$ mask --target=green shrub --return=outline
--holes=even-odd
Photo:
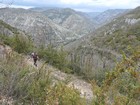
[[[138,69],[138,64],[140,61],[140,52],[139,48],[136,52],[136,49],[133,54],[130,58],[127,58],[125,55],[121,62],[117,64],[113,71],[108,72],[106,75],[106,76],[105,80],[104,80],[102,85],[100,86],[97,85],[96,82],[92,82],[93,90],[96,97],[93,101],[93,105],[102,105],[106,104],[121,105],[139,105],[140,91],[140,84],[139,80],[140,72]]]
[[[26,54],[30,52],[33,48],[33,44],[31,40],[27,37],[25,37],[21,35],[8,36],[6,35],[1,35],[0,37],[3,43],[10,46],[11,47],[16,51],[19,53],[25,53]]]
[[[55,105],[59,105],[85,105],[85,99],[80,97],[80,93],[77,91],[75,90],[74,92],[72,88],[66,86],[65,84],[60,82],[60,83],[55,85],[51,91],[50,89],[50,91],[47,98],[48,98],[48,102],[52,104],[50,105],[54,105],[56,104],[54,103],[59,103]],[[55,100],[52,102],[50,101]]]
[[[80,97],[80,93],[76,90],[67,86],[66,85],[66,84],[61,82],[56,83],[50,76],[51,71],[50,70],[46,70],[45,64],[43,64],[40,68],[36,69],[28,64],[28,63],[24,58],[24,56],[20,56],[16,53],[13,53],[9,60],[8,61],[7,63],[7,59],[0,59],[0,92],[2,96],[10,97],[15,100],[14,101],[13,104],[16,105],[22,105],[20,104],[27,105],[32,105],[30,104],[37,105],[85,105],[85,101],[84,99]],[[55,86],[54,84],[55,82]]]
[[[3,26],[15,34],[19,34],[18,30],[17,29],[13,27],[8,24],[7,24],[1,20],[0,21],[0,25]]]
[[[24,37],[20,35],[15,35],[13,38],[13,46],[15,47],[13,47],[15,50],[16,51],[19,53],[27,53],[31,51],[33,46],[33,42],[32,44],[31,40],[29,40],[29,39]]]
[[[37,50],[37,51],[40,58],[41,58],[47,62],[48,63],[58,68],[64,72],[71,73],[71,71],[68,67],[68,63],[66,59],[67,55],[67,54],[65,51],[64,52],[62,47],[60,50],[57,50],[51,46],[48,46],[48,48],[46,48],[42,46]]]

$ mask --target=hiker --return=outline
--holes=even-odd
[[[33,52],[31,55],[33,59],[34,63],[34,64],[37,68],[37,63],[38,57],[37,53]]]

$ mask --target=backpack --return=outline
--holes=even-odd
[[[38,57],[36,53],[32,53],[33,60],[34,59],[38,59]]]

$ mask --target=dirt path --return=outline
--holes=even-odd
[[[45,66],[47,67],[44,67],[48,69],[46,70],[51,70],[51,76],[53,76],[56,80],[61,81],[67,81],[67,86],[72,87],[76,89],[80,92],[81,97],[85,97],[86,99],[91,100],[93,97],[92,87],[90,83],[88,83],[85,81],[81,79],[79,79],[75,76],[73,75],[67,74],[57,69],[50,65],[46,64]],[[31,65],[33,67],[37,68],[36,69],[40,68],[43,64],[43,61],[36,62],[38,63],[38,67],[35,67],[33,64],[33,63],[32,59],[26,59],[26,60],[30,66]]]
[[[86,99],[91,100],[93,97],[92,89],[91,84],[90,84],[85,81],[81,79],[78,79],[76,76],[64,73],[61,71],[57,69],[50,65],[46,64],[45,66],[46,70],[51,70],[51,76],[53,76],[56,80],[61,81],[67,81],[67,86],[72,87],[78,90],[79,90],[79,91],[81,95],[81,97],[85,97]],[[31,67],[35,68],[37,70],[44,64],[43,61],[39,61],[37,62],[38,66],[39,67],[35,67],[33,64],[33,61],[30,57],[24,56],[24,60],[25,60],[24,62]],[[6,52],[9,51],[9,48],[11,52],[12,50],[10,47],[6,46],[0,45],[0,58],[4,59],[6,55]]]

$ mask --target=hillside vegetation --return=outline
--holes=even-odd
[[[105,79],[103,80],[103,84],[100,86],[97,85],[96,82],[92,82],[93,84],[93,90],[97,97],[97,99],[93,101],[93,105],[97,105],[95,104],[102,105],[139,105],[140,103],[140,66],[139,68],[140,60],[140,50],[136,50],[135,53],[133,53],[131,57],[127,58],[124,54],[123,59],[120,63],[117,63],[115,68],[111,71],[107,73]]]
[[[140,26],[140,19],[139,12],[140,14],[140,9],[139,7],[131,11],[126,14],[114,19],[113,21],[98,29],[94,32],[72,43],[68,46],[66,46],[66,50],[70,51],[69,52],[69,61],[73,63],[72,68],[81,75],[83,75],[83,78],[93,79],[93,78],[98,80],[101,81],[103,80],[105,76],[105,72],[110,71],[110,69],[114,68],[114,67],[116,63],[117,62],[121,61],[122,57],[123,52],[124,53],[128,56],[130,56],[135,50],[139,48],[140,44],[140,34],[139,30]]]
[[[19,54],[15,52],[12,52],[4,57],[5,53],[2,55],[0,55],[0,81],[1,85],[0,86],[1,97],[0,102],[3,105],[10,103],[13,105],[18,104],[16,105],[22,104],[29,105],[33,104],[38,105],[103,105],[105,104],[110,105],[114,104],[125,105],[123,104],[132,105],[139,105],[140,101],[139,102],[140,96],[140,70],[139,66],[140,62],[140,50],[138,49],[136,50],[135,50],[131,57],[127,58],[124,54],[122,61],[116,64],[116,67],[111,71],[110,72],[106,72],[106,77],[102,80],[102,84],[98,85],[98,80],[93,79],[92,81],[88,81],[92,84],[94,96],[90,102],[85,100],[85,99],[80,97],[80,92],[70,87],[66,87],[67,83],[66,81],[62,82],[62,81],[57,82],[53,81],[53,77],[50,75],[51,71],[51,70],[45,68],[45,64],[44,64],[37,69],[28,64],[29,63],[25,60],[25,56]]]
[[[46,11],[38,12],[40,11],[22,9],[8,8],[4,9],[1,9],[0,12],[0,19],[16,28],[21,30],[24,31],[30,35],[33,41],[36,45],[37,46],[41,46],[42,44],[46,46],[49,44],[56,46],[58,46],[62,44],[66,44],[83,36],[94,30],[92,23],[87,19],[84,16],[80,15],[75,11],[71,9],[63,9],[57,10],[59,9],[53,9]]]
[[[139,13],[140,9],[139,7],[134,10],[133,10],[125,15],[122,16],[116,19],[107,25],[103,26],[100,31],[98,29],[99,33],[97,33],[95,37],[93,37],[91,41],[93,45],[98,46],[100,48],[105,48],[117,51],[119,53],[121,53],[123,51],[127,54],[128,54],[128,50],[131,48],[135,49],[136,48],[140,45],[140,29],[139,31],[140,25],[140,15]]]
[[[60,105],[58,104],[65,105],[85,105],[86,103],[85,99],[80,97],[80,92],[76,90],[71,87],[65,86],[68,84],[64,83],[66,82],[60,81],[56,83],[55,84],[54,77],[51,77],[50,72],[51,74],[51,70],[47,69],[46,71],[45,65],[47,64],[42,64],[38,69],[32,66],[31,66],[29,62],[27,62],[25,54],[27,54],[32,51],[35,50],[32,41],[31,43],[28,37],[24,37],[24,35],[20,34],[18,30],[5,23],[1,21],[0,25],[3,29],[8,31],[4,32],[6,31],[1,31],[0,38],[0,90],[0,104],[5,105],[9,104],[12,105],[21,105],[19,104],[30,105],[32,104],[37,105]],[[46,55],[48,56],[50,61],[55,59],[50,57],[55,57],[57,61],[57,56],[50,55]],[[53,61],[54,65],[58,65],[56,66],[59,67],[58,64],[60,64],[58,61],[58,63]],[[11,46],[11,48],[7,46],[7,45]]]
[[[85,38],[85,37],[76,45],[72,47],[73,49],[68,52],[65,52],[62,47],[58,49],[55,48],[50,45],[46,48],[46,46],[42,44],[41,46],[35,47],[30,37],[27,36],[24,32],[20,31],[13,27],[7,24],[0,20],[0,104],[5,105],[9,104],[12,105],[72,105],[139,105],[140,103],[140,36],[140,30],[139,32],[140,24],[140,20],[139,14],[140,8],[138,7],[127,14],[115,19],[115,20],[108,24],[102,27],[95,32]],[[41,59],[38,63],[40,66],[36,67],[31,64],[33,62],[28,62],[28,56],[32,51],[36,51]],[[71,79],[69,75],[63,80],[64,77],[60,74],[64,73],[74,74],[75,77],[71,84]],[[90,94],[86,94],[85,90],[89,90],[88,82],[92,88],[91,94],[92,93],[94,94],[90,96],[90,99],[86,99]],[[53,71],[49,65],[49,64],[57,68],[62,71],[55,71],[53,67]],[[84,84],[85,91],[81,91],[78,87],[82,86]],[[77,81],[77,77],[87,81]],[[54,73],[55,77],[50,73],[54,72],[54,71],[58,73]],[[77,89],[73,88],[77,85]]]
[[[4,105],[6,104],[7,105],[10,100],[11,104],[9,105],[21,105],[19,104],[30,105],[32,104],[37,105],[60,105],[58,104],[65,105],[86,105],[83,103],[85,103],[83,99],[80,97],[80,93],[78,91],[68,87],[62,82],[54,84],[53,79],[50,75],[51,71],[44,68],[45,66],[42,65],[38,70],[33,67],[26,62],[24,56],[20,55],[19,55],[16,53],[12,52],[8,58],[6,56],[6,59],[0,59],[0,74],[1,72],[0,79],[0,91],[1,95],[0,104]],[[4,98],[6,97],[6,99],[4,102]]]

